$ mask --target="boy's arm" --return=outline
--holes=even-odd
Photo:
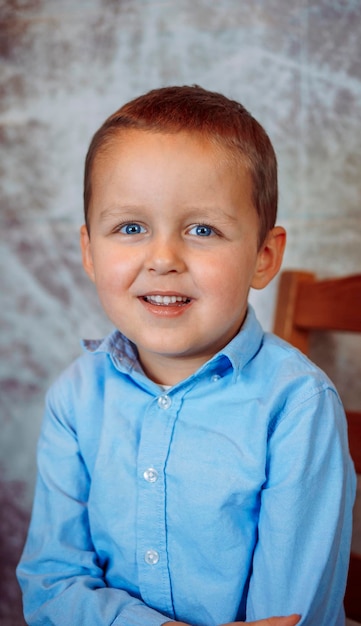
[[[292,601],[292,609],[303,615],[301,623],[306,626],[336,626],[344,623],[343,599],[346,582],[352,523],[352,508],[355,490],[355,477],[348,450],[347,432],[344,412],[338,397],[333,388],[320,388],[311,394],[297,394],[298,400],[281,420],[270,437],[268,457],[268,478],[261,495],[258,541],[255,550],[247,602],[247,619],[256,620],[260,616],[260,606],[263,613],[276,614],[286,614]]]
[[[38,447],[38,476],[31,523],[25,548],[17,570],[18,577],[23,593],[24,614],[27,624],[34,626],[45,623],[62,626],[76,622],[87,626],[134,625],[160,626],[168,617],[146,606],[141,600],[121,589],[108,587],[93,545],[89,525],[87,502],[90,485],[87,469],[80,453],[70,408],[64,407],[60,410],[58,404],[65,404],[64,397],[49,401],[49,393],[46,412]]]
[[[289,615],[291,616],[279,617],[273,617],[265,619],[258,620],[254,622],[247,622],[248,626],[294,626],[298,623],[302,616],[296,615]],[[161,626],[192,626],[183,622],[176,622],[168,621]],[[243,622],[233,622],[231,623],[224,624],[220,626],[240,626],[247,623]]]

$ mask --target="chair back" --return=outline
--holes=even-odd
[[[274,324],[274,333],[300,349],[304,354],[309,354],[310,338],[311,331],[343,331],[361,333],[361,274],[323,280],[318,280],[313,273],[302,271],[283,271],[280,277]],[[348,618],[361,622],[361,555],[351,551],[350,563],[345,598],[345,611]],[[348,428],[350,451],[357,473],[361,475],[361,411],[346,411]]]

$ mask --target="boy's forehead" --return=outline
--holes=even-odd
[[[249,210],[254,211],[252,178],[244,163],[237,162],[235,168],[235,157],[206,137],[184,132],[172,133],[160,133],[130,129],[114,134],[111,141],[99,155],[93,171],[92,190],[89,208],[89,217],[97,215],[101,220],[113,220],[120,212],[131,215],[134,209],[140,214],[155,207],[159,207],[158,200],[166,203],[168,207],[182,207],[183,215],[194,216],[197,212],[198,219],[211,220],[215,217],[237,222],[239,217]],[[162,145],[170,146],[171,153],[165,150],[165,158],[152,158],[153,140],[160,138]],[[204,147],[205,151],[204,168],[202,164]],[[185,149],[190,139],[190,150]],[[237,211],[232,214],[231,205]],[[177,139],[185,139],[185,142],[178,142]]]
[[[169,202],[181,203],[185,210],[191,207],[210,210],[209,219],[223,207],[232,204],[244,210],[246,205],[255,209],[253,198],[253,183],[251,173],[244,160],[236,158],[233,152],[204,135],[182,131],[171,133],[164,133],[132,129],[124,129],[113,134],[103,146],[93,163],[91,178],[91,192],[89,197],[88,218],[94,217],[94,208],[98,217],[114,214],[120,208],[151,206],[151,197],[155,198],[154,194],[167,193]]]
[[[112,159],[108,159],[109,156],[114,157],[116,152],[119,158],[126,156],[135,156],[141,160],[146,148],[147,153],[152,152],[156,153],[159,149],[159,145],[173,153],[172,158],[176,160],[178,155],[185,153],[190,162],[198,156],[194,155],[198,150],[214,157],[215,164],[220,163],[228,165],[232,169],[236,168],[244,174],[251,174],[250,161],[243,152],[220,138],[213,135],[184,129],[173,131],[166,129],[159,131],[147,129],[122,128],[113,130],[98,148],[93,161],[92,178],[98,165],[111,165]]]

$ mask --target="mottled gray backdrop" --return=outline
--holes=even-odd
[[[23,624],[14,570],[24,539],[35,477],[35,446],[41,422],[44,392],[65,365],[80,352],[79,339],[83,336],[99,337],[109,329],[80,265],[78,230],[82,220],[82,174],[84,157],[91,135],[106,117],[128,99],[157,86],[197,83],[241,101],[266,127],[278,152],[280,177],[280,222],[289,230],[288,246],[284,266],[309,268],[324,276],[360,272],[361,248],[361,0],[0,0],[0,150],[1,305],[0,426],[0,625],[13,626]],[[329,336],[316,348],[347,402],[355,406],[360,396],[360,346],[350,337]],[[265,328],[271,328],[276,283],[250,297]]]

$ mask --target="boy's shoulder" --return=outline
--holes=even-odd
[[[240,360],[241,365],[246,364],[246,374],[248,379],[256,379],[267,387],[269,383],[279,386],[285,384],[295,383],[307,380],[317,386],[333,386],[325,373],[303,353],[287,342],[274,334],[263,330],[251,305],[244,325],[236,340],[235,347],[241,353],[246,354],[246,361]]]
[[[119,331],[115,330],[102,339],[81,340],[81,345],[83,349],[83,353],[73,360],[61,373],[52,384],[49,390],[50,394],[75,390],[79,394],[85,387],[88,391],[99,389],[99,385],[113,374],[114,376],[114,370],[122,370],[127,371],[137,366],[137,353],[135,348]]]
[[[58,421],[71,431],[76,431],[79,437],[84,441],[93,436],[101,426],[101,417],[104,412],[104,408],[110,397],[114,399],[114,382],[116,378],[116,393],[118,402],[126,398],[127,390],[126,386],[127,376],[121,376],[117,370],[125,372],[131,368],[133,363],[136,358],[136,354],[129,342],[124,342],[117,330],[101,340],[82,341],[84,352],[72,361],[53,382],[47,392],[45,402],[45,425],[54,421]]]
[[[272,361],[274,367],[278,369],[285,370],[290,373],[301,374],[302,372],[311,374],[320,379],[329,381],[324,371],[307,356],[294,346],[271,332],[264,332],[261,350],[262,357],[266,360]]]
[[[327,374],[307,356],[292,345],[270,332],[264,332],[262,344],[257,357],[258,361],[257,368],[263,379],[265,393],[270,392],[271,388],[276,389],[285,397],[285,402],[291,407],[292,403],[309,399],[315,396],[326,392],[336,396],[340,402],[337,390]]]

